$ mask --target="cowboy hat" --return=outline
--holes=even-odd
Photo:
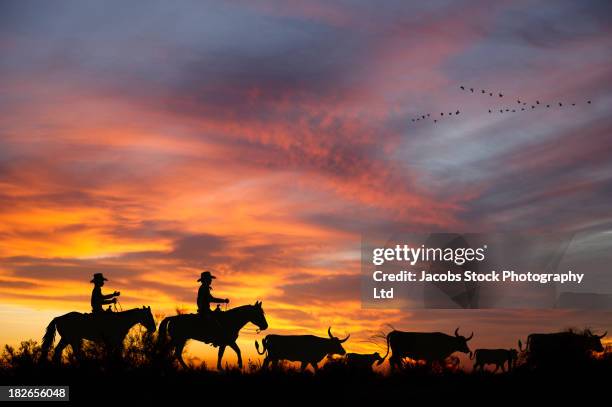
[[[216,279],[216,277],[212,275],[210,271],[206,271],[202,272],[200,277],[197,281],[199,282],[205,280]]]
[[[102,273],[96,273],[93,275],[93,279],[90,282],[92,283],[98,281],[108,281],[103,275]]]

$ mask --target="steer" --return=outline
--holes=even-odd
[[[470,352],[467,342],[473,338],[473,333],[468,337],[460,336],[457,328],[452,336],[438,332],[431,333],[415,332],[406,332],[394,330],[387,335],[387,352],[386,357],[391,350],[392,354],[389,360],[391,368],[401,367],[403,358],[407,357],[416,360],[424,360],[429,366],[434,362],[441,362],[453,353],[458,351],[465,353]]]
[[[505,373],[505,364],[507,361],[508,367],[508,371],[512,370],[518,357],[518,351],[515,349],[478,349],[472,354],[470,354],[470,359],[475,359],[474,368],[474,372],[480,368],[481,372],[486,364],[495,364],[496,366],[494,372],[497,372],[501,368]]]
[[[344,358],[346,366],[352,369],[357,370],[371,370],[372,366],[376,362],[377,366],[384,362],[384,358],[382,358],[378,352],[374,352],[376,353],[369,354],[347,353]]]
[[[349,334],[344,340],[333,336],[329,326],[328,331],[329,338],[319,337],[311,335],[267,335],[262,341],[263,348],[261,352],[259,350],[259,344],[255,340],[255,345],[258,354],[262,355],[268,352],[263,362],[262,368],[267,368],[270,362],[275,366],[279,360],[284,360],[301,362],[301,371],[305,370],[308,364],[312,365],[315,371],[318,369],[318,363],[327,355],[337,354],[343,356],[346,352],[342,345],[350,336]]]
[[[580,364],[587,361],[591,352],[600,352],[605,351],[600,340],[606,336],[607,332],[601,335],[595,335],[589,330],[585,330],[582,334],[571,331],[545,334],[539,333],[529,334],[525,348],[523,349],[521,340],[518,341],[519,349],[527,354],[527,361],[529,365],[534,366],[545,367],[564,366]]]

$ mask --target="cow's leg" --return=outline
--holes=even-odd
[[[82,350],[82,341],[80,340],[76,340],[70,343],[73,350],[73,353],[75,357],[78,361],[82,361],[82,355],[83,357]]]
[[[300,368],[301,372],[304,372],[307,367],[307,366],[309,362],[302,361],[301,363],[301,367]]]
[[[399,361],[395,356],[391,356],[389,359],[389,362],[391,371],[393,371],[398,367]]]
[[[314,372],[315,373],[317,373],[318,369],[318,362],[314,361],[313,361],[309,363],[313,366]]]
[[[241,351],[237,344],[234,342],[229,345],[233,350],[234,350],[237,355],[238,361],[238,366],[241,370],[243,366],[241,354]]]
[[[499,364],[496,364],[496,366],[493,372],[494,373],[495,373],[499,370],[500,366]]]
[[[267,369],[269,364],[271,361],[269,357],[267,355],[264,359],[263,363],[262,364],[262,369]]]
[[[61,363],[61,359],[62,353],[64,349],[69,343],[63,338],[61,338],[58,344],[55,348],[53,358],[54,363]]]
[[[183,342],[177,342],[175,345],[175,355],[184,369],[187,369],[188,367],[182,357],[183,349],[185,345],[186,341],[181,341]]]
[[[226,346],[227,345],[219,345],[218,353],[217,370],[222,370],[222,363],[221,365],[222,357],[223,357]]]

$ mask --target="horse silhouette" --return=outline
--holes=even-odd
[[[115,351],[121,350],[123,346],[123,341],[129,330],[135,325],[140,323],[150,332],[155,332],[156,326],[150,307],[144,307],[118,312],[105,312],[93,314],[86,314],[78,312],[71,312],[55,318],[48,325],[43,339],[41,359],[46,361],[49,350],[53,345],[56,333],[60,334],[61,338],[54,351],[53,359],[56,363],[61,361],[62,352],[67,345],[71,345],[74,353],[77,357],[81,357],[81,347],[83,339],[105,344]]]
[[[217,369],[222,370],[221,362],[226,346],[231,347],[237,354],[239,368],[242,368],[242,361],[241,352],[236,342],[241,328],[249,322],[253,323],[261,330],[267,329],[268,325],[261,302],[257,302],[253,305],[243,305],[224,312],[216,312],[204,315],[192,314],[184,314],[165,318],[160,325],[159,337],[160,341],[166,341],[166,336],[170,336],[170,345],[174,351],[174,355],[185,369],[187,366],[182,357],[183,348],[188,340],[192,339],[208,343],[215,342],[219,347],[218,354]],[[213,323],[210,318],[217,318],[217,323]]]

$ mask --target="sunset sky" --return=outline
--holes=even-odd
[[[207,268],[217,274],[213,294],[231,299],[230,307],[262,300],[272,333],[312,333],[324,335],[329,324],[338,335],[353,334],[345,347],[353,351],[379,350],[366,339],[388,325],[407,330],[476,331],[472,346],[510,347],[530,332],[589,326],[595,331],[612,330],[612,313],[550,310],[452,311],[361,310],[359,246],[363,232],[412,231],[484,232],[526,231],[569,232],[610,239],[612,228],[612,5],[609,1],[430,1],[411,6],[405,1],[306,1],[155,2],[1,1],[0,7],[0,344],[40,337],[51,318],[72,310],[88,312],[92,273],[101,272],[109,279],[104,291],[120,290],[122,308],[149,304],[156,313],[170,315],[178,307],[194,312],[199,273]],[[490,115],[487,109],[516,108],[518,99],[554,104],[552,109]],[[417,115],[461,111],[439,122],[410,122]],[[240,344],[247,356],[253,356],[253,333],[243,334]],[[191,345],[188,352],[208,358],[208,347]],[[504,98],[478,94],[480,88],[503,93]],[[459,89],[460,84],[477,89],[474,95]]]

